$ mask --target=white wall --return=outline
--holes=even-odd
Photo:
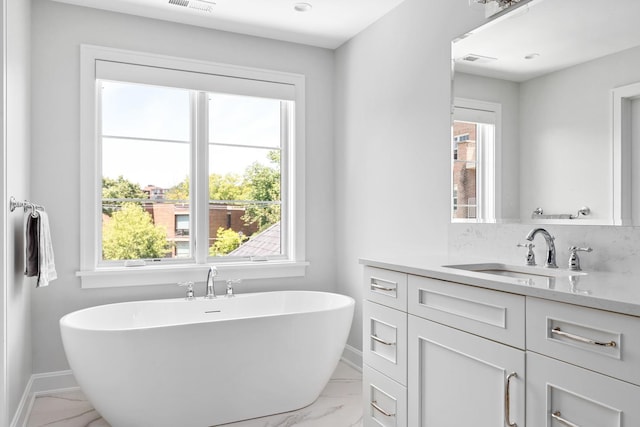
[[[483,10],[470,9],[468,0],[427,1],[423,0],[407,0],[401,5],[336,51],[335,141],[336,185],[335,215],[336,221],[336,264],[339,289],[358,301],[362,300],[362,269],[358,262],[358,257],[446,252],[449,219],[450,163],[450,102],[451,82],[450,40],[483,22]],[[356,305],[355,319],[348,343],[358,349],[362,348],[361,302]]]
[[[283,289],[335,290],[334,253],[332,108],[333,104],[333,52],[329,50],[246,36],[68,5],[46,0],[33,0],[33,109],[32,186],[34,198],[46,206],[52,221],[52,235],[59,278],[47,288],[37,289],[33,299],[33,372],[37,373],[68,369],[59,334],[58,321],[61,316],[77,309],[109,302],[183,296],[183,289],[171,286],[161,286],[82,290],[75,274],[79,269],[79,81],[79,45],[83,43],[226,63],[302,74],[306,76],[307,113],[306,166],[307,258],[311,264],[304,279],[245,281],[238,287],[238,292]],[[195,290],[202,296],[204,285],[199,283]],[[194,354],[192,363],[205,363]]]
[[[6,356],[7,374],[7,418],[13,416],[32,371],[31,322],[31,290],[35,286],[34,279],[26,279],[23,275],[24,241],[23,221],[24,215],[21,209],[12,213],[8,212],[8,198],[13,195],[19,200],[30,198],[29,186],[30,118],[30,2],[22,0],[6,0],[6,28],[4,28],[6,40],[6,108],[5,112],[6,150],[3,168],[7,193],[3,194],[7,228],[4,242],[6,253],[6,272],[4,276],[6,291],[6,340],[7,352]]]

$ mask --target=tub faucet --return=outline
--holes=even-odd
[[[235,296],[233,286],[238,284],[241,283],[241,279],[229,279],[231,280],[227,280],[226,295],[227,298],[231,298]]]
[[[215,290],[214,285],[214,277],[217,276],[218,272],[216,267],[214,266],[210,266],[207,277],[206,288],[206,295],[203,297],[206,299],[211,299],[216,298]]]
[[[186,295],[185,299],[190,301],[195,300],[195,297],[193,287],[194,283],[192,282],[181,282],[177,284],[182,287],[187,287]]]
[[[545,268],[558,268],[556,262],[556,251],[554,241],[555,238],[546,230],[543,228],[535,228],[530,231],[526,237],[527,241],[533,241],[535,237],[538,233],[542,234],[546,242],[547,246],[547,257],[545,263]]]

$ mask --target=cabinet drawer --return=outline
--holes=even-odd
[[[364,427],[407,427],[407,392],[406,387],[390,379],[369,366],[364,365],[363,370],[363,411]]]
[[[423,277],[415,276],[408,276],[408,308],[409,313],[522,349],[525,348],[524,330],[525,312],[525,297],[517,295]]]
[[[407,274],[398,272],[366,266],[364,269],[364,298],[405,312],[407,308]]]
[[[407,376],[407,314],[366,300],[363,306],[363,362],[374,368],[402,384],[406,386]]]
[[[527,298],[527,349],[624,380],[640,386],[640,318],[535,298]]]
[[[606,427],[640,427],[640,387],[631,384],[534,353],[527,352],[527,426],[555,426]]]

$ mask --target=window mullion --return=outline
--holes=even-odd
[[[95,215],[93,215],[93,233],[95,233],[95,238],[93,238],[93,256],[92,265],[94,268],[101,264],[103,255],[102,250],[103,235],[102,212],[102,191],[103,175],[102,166],[103,162],[102,157],[102,146],[103,142],[102,129],[102,95],[103,89],[102,82],[98,80],[95,87],[96,103],[95,104],[97,120],[95,121],[96,156],[95,169],[95,181],[93,181],[95,188],[93,204],[96,209]]]
[[[195,114],[192,115],[193,126],[192,134],[194,143],[192,150],[193,177],[192,181],[191,202],[193,207],[195,228],[194,238],[195,244],[195,255],[196,263],[203,264],[207,262],[209,242],[208,243],[209,219],[208,156],[208,95],[204,92],[196,92],[194,97],[195,99]]]
[[[289,195],[293,194],[292,182],[290,178],[293,174],[292,168],[294,163],[288,157],[293,155],[289,139],[292,133],[290,118],[290,102],[284,101],[281,104],[280,142],[281,154],[280,160],[281,182],[280,198],[281,204],[281,254],[285,255],[289,258],[293,258],[293,251],[295,248],[295,244],[289,221],[293,221],[293,207]]]

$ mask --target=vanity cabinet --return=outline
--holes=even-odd
[[[491,427],[513,426],[522,427],[640,427],[640,317],[632,316],[406,273],[367,266],[365,270],[364,335],[363,352],[364,426],[456,427],[460,426]]]

